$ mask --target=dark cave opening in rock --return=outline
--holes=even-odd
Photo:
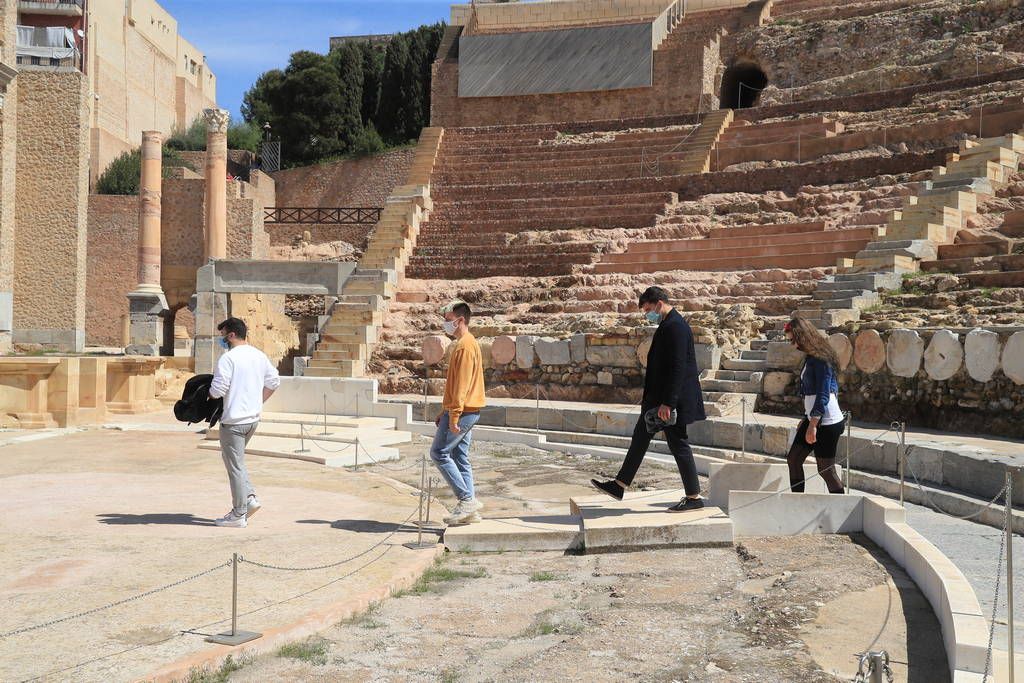
[[[762,90],[768,85],[768,78],[762,69],[756,65],[747,63],[732,66],[728,68],[723,76],[720,99],[720,108],[740,109],[752,107],[757,103]]]

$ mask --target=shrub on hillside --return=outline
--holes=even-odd
[[[387,147],[385,143],[372,124],[370,124],[361,130],[355,137],[352,142],[351,151],[351,156],[358,158],[375,155],[385,151]]]
[[[141,169],[141,152],[138,148],[124,153],[115,159],[99,177],[96,190],[97,194],[116,195],[133,195],[139,193],[139,188]],[[181,157],[179,153],[175,150],[163,147],[163,176],[168,177],[172,168],[183,167],[195,170],[193,166]]]

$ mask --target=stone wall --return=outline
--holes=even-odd
[[[718,54],[706,50],[723,30],[734,26],[744,16],[742,9],[700,13],[688,17],[671,33],[654,53],[652,87],[604,91],[505,97],[460,98],[458,94],[458,61],[451,59],[440,59],[432,66],[432,98],[431,125],[447,127],[482,126],[522,123],[543,123],[672,115],[697,111],[704,92],[704,63],[706,58],[719,63]],[[717,91],[710,94],[713,101],[717,98]]]
[[[17,142],[18,149],[16,191],[16,257],[14,299],[15,342],[38,344],[70,351],[80,351],[84,347],[86,278],[86,237],[89,171],[89,113],[86,105],[87,83],[82,73],[75,71],[23,71],[19,76]]]
[[[233,293],[229,295],[230,315],[243,319],[247,323],[249,343],[263,351],[282,374],[292,374],[293,359],[298,353],[300,345],[299,326],[285,314],[285,295]]]
[[[86,344],[90,346],[123,346],[121,317],[129,313],[127,294],[135,289],[137,282],[139,225],[139,196],[90,195],[88,211],[87,278],[86,292],[88,303],[86,321]]]
[[[535,398],[538,384],[541,399],[633,404],[640,401],[652,329],[622,327],[607,333],[579,333],[563,339],[526,335],[489,337],[487,328],[475,329],[483,356],[488,396]],[[447,337],[431,336],[424,341],[422,359],[428,366],[432,394],[441,394],[448,361],[453,346]],[[707,339],[703,328],[695,327],[697,361],[701,368],[717,368],[717,347]]]
[[[1024,331],[1011,328],[987,329],[895,329],[883,323],[876,329],[863,328],[852,334],[837,333],[830,335],[830,341],[840,357],[840,403],[843,409],[852,411],[855,420],[887,424],[892,421],[906,421],[915,428],[932,428],[970,433],[977,432],[1020,438],[1024,435]],[[801,411],[795,376],[803,357],[783,342],[769,345],[768,363],[771,371],[766,373],[760,411],[797,414]]]
[[[381,207],[394,188],[401,183],[408,171],[416,148],[408,147],[361,159],[347,159],[280,171],[272,174],[276,187],[276,206],[289,207]]]
[[[18,78],[8,84],[4,98],[4,105],[0,110],[0,354],[10,352],[12,345],[14,272],[16,242],[15,194],[17,130]],[[17,0],[0,0],[0,62],[14,69],[16,60],[15,29],[17,21]]]

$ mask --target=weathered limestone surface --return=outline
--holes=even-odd
[[[925,369],[931,379],[938,380],[946,380],[954,376],[961,367],[963,360],[963,349],[959,341],[959,336],[950,330],[940,330],[934,334],[925,352]]]
[[[793,346],[788,342],[772,342],[768,344],[767,363],[767,367],[773,369],[791,370],[799,367],[803,361],[805,354]]]
[[[515,342],[516,356],[516,364],[521,369],[528,369],[533,367],[535,359],[535,342],[537,337],[530,335],[518,335]]]
[[[988,330],[976,329],[967,334],[965,342],[965,362],[968,373],[971,378],[980,382],[986,382],[990,381],[999,367],[1000,355],[999,335]]]
[[[786,394],[789,384],[793,378],[793,373],[773,371],[765,373],[762,386],[764,394],[771,396],[782,396]]]
[[[573,363],[580,363],[586,361],[586,336],[583,334],[575,334],[570,340],[570,347],[571,359]]]
[[[649,337],[644,339],[637,348],[637,357],[642,367],[646,368],[648,355],[653,341],[653,337]]]
[[[829,343],[836,352],[839,360],[839,369],[844,370],[848,367],[853,357],[853,346],[847,336],[841,333],[835,333],[829,336]]]
[[[886,358],[889,369],[895,375],[901,377],[914,377],[920,369],[924,348],[924,341],[916,331],[903,329],[892,330],[886,348]]]
[[[447,337],[440,335],[432,335],[425,338],[423,344],[423,357],[424,363],[430,366],[436,365],[442,361],[451,342]]]
[[[1020,331],[1013,334],[1008,340],[1003,349],[1001,363],[1004,374],[1011,379],[1014,383],[1019,385],[1024,384],[1024,331]]]
[[[541,365],[565,365],[571,362],[570,342],[567,340],[558,340],[550,338],[541,338],[536,340],[535,345],[536,353]]]
[[[886,352],[884,343],[876,330],[864,330],[857,333],[854,344],[854,362],[859,369],[868,373],[876,373],[884,367],[886,360]]]
[[[601,345],[603,346],[588,346],[586,353],[586,359],[592,365],[619,367],[623,367],[627,368],[634,367],[637,361],[637,357],[635,348],[621,345],[611,346]]]
[[[491,348],[491,356],[495,365],[504,365],[510,363],[516,359],[516,340],[512,337],[505,335],[494,338]]]

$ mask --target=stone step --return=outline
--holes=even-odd
[[[723,359],[721,363],[722,368],[729,370],[738,370],[755,372],[763,370],[765,365],[765,360],[759,359],[749,359],[738,358],[734,359]]]
[[[1024,287],[1024,270],[1020,271],[1008,271],[976,272],[964,274],[963,277],[974,287]]]
[[[702,390],[715,392],[739,394],[760,394],[762,388],[760,380],[754,381],[744,381],[720,379],[700,379]]]
[[[318,371],[323,370],[337,370],[345,374],[343,376],[362,376],[365,372],[365,361],[358,359],[346,359],[342,360],[334,359],[326,359],[322,357],[316,352],[307,365],[306,372],[308,376],[310,370]]]
[[[345,370],[335,367],[324,368],[326,367],[307,367],[302,375],[312,377],[326,377],[345,378],[360,377],[364,375]]]
[[[819,287],[827,287],[834,284],[836,289],[843,289],[855,287],[867,290],[892,289],[897,288],[901,285],[901,276],[891,273],[840,273],[835,275],[833,282],[819,283]]]
[[[766,339],[754,339],[750,341],[750,348],[752,351],[765,352],[767,355],[768,346],[770,342]],[[767,356],[765,354],[765,359]]]
[[[862,295],[873,290],[865,289],[822,289],[820,286],[812,295],[812,299],[820,301],[834,300],[851,299]]]
[[[758,340],[751,340],[751,349],[741,351],[740,358],[744,360],[757,360],[762,361],[767,359],[767,348],[759,350],[753,348],[754,341],[760,341]]]
[[[729,546],[733,543],[732,524],[720,508],[707,507],[700,510],[677,513],[669,512],[667,508],[679,501],[680,492],[628,492],[622,501],[596,496],[580,496],[567,501],[570,515],[544,515],[489,519],[474,524],[446,528],[443,540],[449,550],[471,552],[520,551],[623,551],[692,546]]]

